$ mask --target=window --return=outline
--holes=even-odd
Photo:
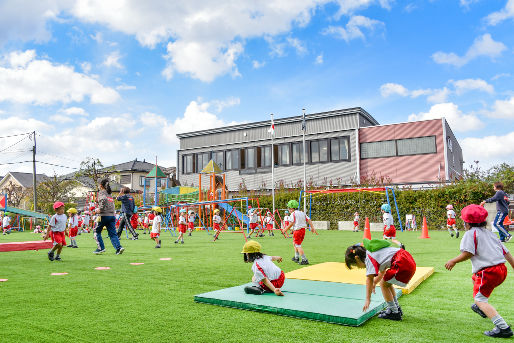
[[[397,140],[397,146],[398,156],[425,154],[436,153],[436,147],[435,136],[430,136],[428,137],[424,137],[405,139],[401,139]]]
[[[389,141],[385,141],[365,143],[361,143],[360,148],[361,146],[361,158],[375,158],[396,156],[396,142],[393,140]]]
[[[182,174],[188,174],[193,173],[194,168],[193,165],[194,160],[193,159],[193,155],[184,155],[183,158]]]
[[[246,157],[245,155],[246,168],[244,169],[251,169],[255,168],[256,164],[256,158],[255,154],[256,150],[255,148],[247,148],[246,150],[245,148]]]
[[[312,141],[311,143],[310,141],[311,151],[311,162],[314,163],[318,163],[319,161],[319,142],[317,141]]]
[[[335,138],[330,140],[331,161],[342,161],[349,160],[349,151],[348,146],[349,141],[348,137],[345,137],[341,138]]]
[[[225,166],[226,170],[238,170],[239,168],[239,150],[237,149],[235,150],[229,150],[225,151],[225,160],[226,164]]]
[[[140,180],[139,184],[142,188],[144,186],[144,182],[145,178],[144,176],[140,176]],[[150,178],[146,178],[146,187],[149,187],[150,185],[151,180]]]
[[[320,140],[318,141],[312,141],[310,142],[311,154],[311,162],[313,163],[324,162],[328,162],[328,140]]]
[[[282,144],[284,145],[279,145],[279,157],[280,165],[289,165],[290,163],[290,148],[289,144]]]
[[[304,160],[303,147],[303,142],[301,143],[293,143],[292,146],[292,163],[295,164],[303,164]]]
[[[262,147],[258,148],[257,156],[258,160],[258,162],[257,167],[263,168],[270,167],[271,167],[271,147],[269,146],[264,146],[266,147]]]
[[[125,174],[120,176],[120,184],[126,185],[124,184],[130,184],[131,182],[131,175],[129,174]]]
[[[200,153],[196,155],[197,164],[196,165],[196,172],[201,172],[207,165],[210,160],[210,153],[208,152],[204,152],[206,153]]]
[[[219,152],[214,152],[212,158],[215,163],[219,166],[221,170],[225,170],[224,161],[224,152],[222,151],[217,151]]]

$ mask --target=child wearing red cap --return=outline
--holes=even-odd
[[[61,261],[60,255],[62,251],[62,247],[66,245],[65,234],[67,235],[68,233],[66,229],[67,217],[64,213],[64,203],[59,201],[54,203],[53,208],[56,213],[51,218],[48,225],[47,232],[42,240],[46,240],[50,236],[52,240],[54,246],[48,253],[48,257],[50,261]],[[54,259],[54,252],[57,251],[57,253]]]
[[[507,275],[507,270],[505,266],[506,259],[514,269],[514,259],[497,236],[486,228],[486,219],[489,213],[482,206],[476,205],[470,205],[461,210],[461,218],[464,222],[465,231],[460,246],[461,254],[450,260],[445,265],[446,269],[452,270],[456,263],[462,262],[470,259],[472,267],[472,279],[474,283],[473,294],[475,302],[471,307],[472,310],[484,318],[490,318],[495,326],[492,330],[483,333],[488,336],[506,338],[511,337],[513,333],[510,327],[498,313],[493,306],[488,303],[488,299],[494,289],[504,282]]]

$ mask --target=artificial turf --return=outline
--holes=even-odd
[[[245,264],[240,253],[244,241],[241,233],[222,234],[216,243],[204,232],[194,232],[193,237],[186,237],[185,244],[174,244],[170,233],[162,233],[163,248],[157,250],[147,235],[141,235],[138,241],[121,240],[126,253],[116,256],[108,238],[104,238],[108,251],[102,255],[92,255],[95,245],[91,234],[83,234],[77,238],[79,249],[64,248],[61,262],[49,262],[45,251],[0,252],[0,279],[9,279],[0,283],[0,342],[11,342],[253,342],[468,342],[493,341],[482,334],[493,327],[491,321],[480,317],[469,309],[472,299],[471,262],[460,263],[450,272],[445,270],[444,263],[459,253],[459,239],[450,239],[446,232],[430,232],[431,239],[418,239],[420,231],[399,233],[398,237],[411,253],[419,266],[435,266],[435,273],[412,293],[399,298],[405,317],[401,323],[373,318],[360,327],[350,327],[196,303],[192,300],[196,294],[243,284],[249,281],[252,275],[249,264]],[[304,248],[311,264],[332,261],[343,261],[346,247],[360,240],[363,233],[323,231],[316,235],[308,234],[304,242]],[[280,267],[287,272],[301,267],[291,261],[293,240],[276,236],[259,238],[265,253],[285,257]],[[508,322],[514,323],[514,310],[511,294],[514,284],[514,277],[510,274],[504,283],[492,293],[490,302]],[[34,240],[39,235],[23,232],[0,237],[0,242]],[[66,276],[50,276],[56,272],[68,272]],[[96,267],[110,267],[110,270],[95,270]],[[159,260],[171,256],[171,261]],[[141,261],[144,265],[130,265]]]

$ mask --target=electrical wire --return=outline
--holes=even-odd
[[[28,138],[28,136],[25,137],[13,144],[2,150],[0,150],[0,153],[5,151],[6,150],[7,150],[12,147],[18,144],[24,140]]]
[[[80,168],[78,168],[71,167],[59,165],[46,162],[40,161],[36,161],[37,163],[41,163],[47,165],[58,167],[77,170]]]
[[[8,138],[13,137],[24,135],[32,135],[33,133],[34,132],[30,132],[26,133],[19,134],[4,136],[0,136],[0,139],[4,138]]]

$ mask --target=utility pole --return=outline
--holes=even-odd
[[[32,134],[33,136],[33,141],[34,143],[32,151],[33,153],[33,196],[34,210],[36,213],[37,209],[37,201],[36,182],[36,133],[34,130]]]

